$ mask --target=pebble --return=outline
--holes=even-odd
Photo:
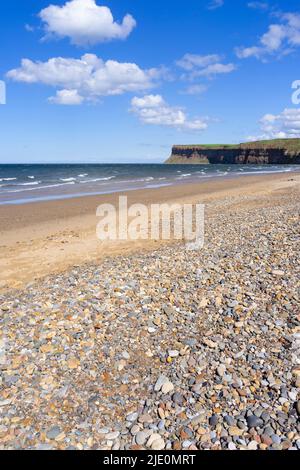
[[[273,442],[270,436],[266,434],[262,434],[261,437],[262,444],[263,443],[267,445],[267,446],[271,446]]]
[[[153,433],[148,440],[146,444],[146,446],[151,448],[152,444],[156,441],[162,439],[160,434],[156,433]]]
[[[131,413],[126,416],[126,420],[130,422],[133,422],[137,420],[138,416],[138,412],[134,412],[132,413]]]
[[[160,375],[156,382],[154,387],[154,391],[156,392],[160,391],[163,385],[169,382],[169,380],[166,376],[162,375]]]
[[[130,433],[134,436],[140,431],[140,427],[137,425],[133,425],[131,429],[130,428]]]
[[[182,405],[184,401],[184,398],[182,394],[177,392],[175,392],[172,397],[173,402],[179,405]]]
[[[136,434],[135,439],[137,444],[140,445],[144,445],[149,436],[152,432],[151,430],[143,430],[145,431],[140,431]]]
[[[207,338],[204,338],[203,340],[203,344],[213,349],[217,347],[217,343],[216,343],[213,341]]]
[[[225,421],[227,425],[232,426],[236,425],[235,424],[235,419],[232,417],[228,415],[227,414],[224,418],[224,422]]]
[[[243,431],[237,427],[235,426],[230,426],[228,430],[230,436],[239,436],[243,435]]]
[[[61,430],[58,426],[55,426],[53,427],[47,431],[46,435],[48,439],[54,439],[60,435],[62,431]]]
[[[228,447],[229,450],[237,450],[237,449],[236,445],[232,442],[229,442]]]
[[[168,353],[169,357],[174,358],[178,357],[179,355],[179,351],[177,350],[169,350]]]
[[[282,276],[286,273],[284,271],[280,270],[273,270],[272,273],[274,276]]]
[[[262,425],[263,421],[261,419],[254,415],[251,415],[247,417],[247,423],[249,428],[253,428],[260,427]]]
[[[166,381],[168,382],[165,382],[162,386],[161,390],[163,394],[167,394],[173,391],[174,390],[174,386],[170,381]]]
[[[209,421],[209,424],[213,427],[215,427],[217,425],[218,421],[218,417],[215,413],[214,416],[213,414]]]
[[[300,375],[299,354],[299,226],[300,192],[296,185],[284,191],[262,194],[246,193],[207,201],[206,250],[187,252],[181,242],[158,245],[155,250],[109,257],[101,261],[70,268],[68,272],[51,275],[22,289],[0,293],[1,329],[7,332],[7,343],[0,337],[0,449],[76,449],[131,450],[144,448],[156,450],[236,449],[300,449],[299,400]]]
[[[163,438],[159,437],[161,438],[156,440],[152,443],[151,448],[153,450],[163,450],[165,447],[165,443],[163,439]]]
[[[276,444],[280,444],[281,442],[281,440],[279,436],[275,434],[274,433],[271,437],[273,443]]]
[[[221,377],[223,377],[226,371],[226,366],[222,364],[218,366],[217,371],[218,375]]]

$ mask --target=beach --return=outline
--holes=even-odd
[[[0,300],[1,320],[0,365],[2,373],[0,399],[0,449],[101,449],[105,450],[232,449],[267,450],[300,449],[299,400],[300,376],[299,343],[300,300],[299,240],[300,174],[291,172],[210,179],[201,183],[192,183],[51,201],[0,206]],[[96,236],[96,207],[103,203],[117,204],[120,195],[128,195],[128,205],[137,202],[145,204],[172,202],[205,204],[205,243],[201,250],[188,252],[180,241],[163,242],[151,240],[100,242]]]
[[[228,205],[233,197],[236,204],[249,204],[249,201],[244,202],[244,197],[248,196],[255,203],[260,204],[260,197],[264,195],[264,202],[273,191],[293,187],[298,184],[299,173],[279,173],[224,178],[218,178],[198,183],[183,184],[157,188],[152,188],[92,196],[87,196],[51,201],[33,202],[25,204],[0,205],[0,246],[1,250],[0,269],[0,292],[9,288],[19,288],[48,274],[64,271],[74,265],[102,259],[106,256],[127,253],[141,249],[154,249],[162,242],[149,240],[107,242],[99,241],[96,236],[97,217],[96,210],[100,204],[107,203],[118,207],[119,197],[126,195],[128,199],[128,206],[135,203],[142,203],[148,206],[152,203],[211,203],[218,201]],[[206,211],[213,210],[213,206],[206,206]]]

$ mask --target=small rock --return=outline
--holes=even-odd
[[[247,423],[249,428],[253,428],[260,427],[263,423],[263,421],[261,419],[254,415],[251,415],[247,417]]]
[[[133,425],[131,429],[130,430],[131,435],[135,436],[140,430],[140,427],[137,425]]]
[[[154,391],[156,392],[160,391],[162,387],[165,383],[169,382],[169,380],[166,376],[162,375],[160,375],[156,383],[155,382]]]
[[[203,344],[213,349],[217,347],[217,343],[216,343],[213,341],[207,338],[204,338],[203,340]]]
[[[152,327],[148,327],[148,332],[151,333],[151,334],[156,332],[156,328]]]
[[[284,271],[280,270],[273,270],[272,273],[272,275],[277,276],[282,276],[286,273]]]
[[[281,440],[279,436],[275,434],[274,433],[271,437],[273,443],[276,444],[280,444],[281,442]]]
[[[153,431],[149,430],[143,430],[145,431],[140,431],[136,434],[135,439],[137,444],[140,445],[144,445],[149,436]]]
[[[258,446],[258,442],[254,440],[252,441],[250,441],[247,447],[249,451],[250,450],[257,450]]]
[[[153,443],[154,442],[161,439],[161,435],[157,433],[153,433],[148,440],[146,444],[147,447],[151,447]]]
[[[272,445],[273,442],[270,436],[266,434],[263,434],[262,433],[261,438],[262,443],[267,445],[268,447]]]
[[[132,422],[136,421],[138,417],[138,413],[137,412],[133,412],[126,416],[126,420],[130,422]]]
[[[165,444],[164,440],[160,437],[161,438],[156,440],[152,443],[151,448],[153,450],[163,450],[165,448]]]
[[[174,389],[174,388],[173,384],[169,381],[167,381],[167,382],[163,384],[161,390],[163,394],[167,394],[173,391]]]
[[[226,366],[222,364],[218,366],[217,370],[217,374],[221,377],[223,377],[226,371]]]
[[[183,395],[177,392],[173,394],[172,398],[173,402],[179,405],[182,405],[184,401],[184,399]]]
[[[179,351],[177,350],[169,350],[168,353],[169,357],[174,358],[178,357],[179,355]]]
[[[228,415],[227,414],[224,418],[225,421],[228,426],[234,426],[235,424],[235,419],[232,417]]]
[[[209,420],[209,424],[213,427],[215,427],[217,425],[218,421],[218,417],[215,413],[214,416],[213,414]]]
[[[230,436],[242,436],[243,434],[243,430],[240,429],[236,426],[230,426],[228,430]]]
[[[46,435],[48,439],[54,439],[61,434],[62,431],[61,430],[58,426],[55,426],[53,427],[49,430],[47,431]]]

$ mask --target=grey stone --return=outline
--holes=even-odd
[[[61,430],[58,426],[55,426],[53,427],[47,431],[46,435],[48,439],[54,439],[60,434],[61,434],[62,431]]]
[[[247,417],[247,423],[249,428],[254,428],[262,426],[263,422],[261,419],[254,415],[251,415]]]

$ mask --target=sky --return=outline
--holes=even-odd
[[[0,163],[161,163],[169,156],[173,144],[234,143],[258,139],[300,137],[300,9],[299,0],[257,1],[233,0],[71,0],[12,0],[0,2],[0,79],[6,84],[6,105],[0,104]]]

